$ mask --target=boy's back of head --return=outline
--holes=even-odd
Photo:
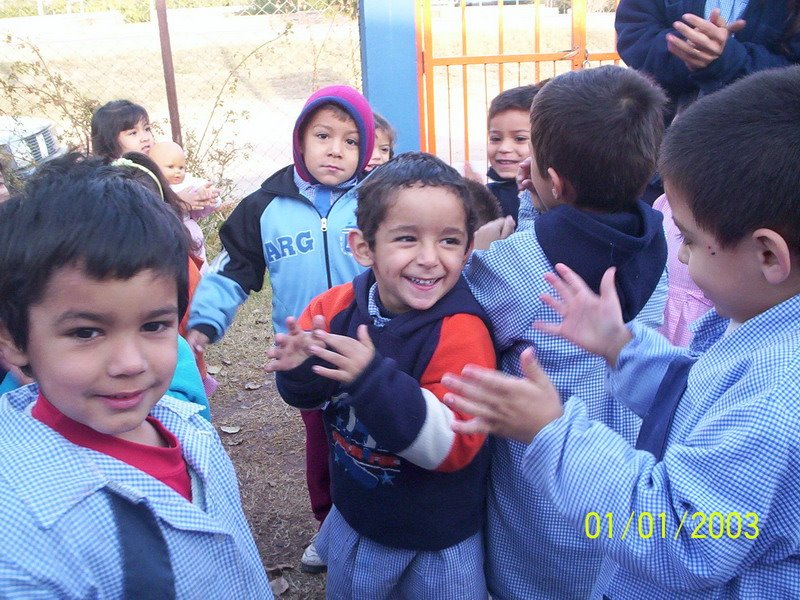
[[[698,226],[712,233],[722,247],[731,247],[758,228],[769,228],[781,234],[793,252],[800,256],[800,101],[800,67],[786,67],[753,74],[695,102],[672,123],[664,139],[659,165],[662,176],[686,200]]]
[[[103,280],[111,278],[128,279],[147,269],[166,275],[176,281],[179,314],[183,314],[188,304],[187,270],[188,242],[181,222],[165,203],[123,169],[104,165],[102,160],[71,154],[43,165],[28,183],[23,195],[0,206],[0,320],[7,328],[17,347],[25,349],[27,342],[29,308],[42,297],[55,271],[68,266],[77,266],[92,278]]]
[[[471,179],[465,178],[465,182],[471,194],[476,214],[475,230],[485,224],[503,216],[501,205],[496,196],[484,185]]]
[[[663,114],[666,98],[662,90],[644,76],[631,69],[614,66],[602,67],[568,72],[551,79],[535,96],[531,109],[531,142],[536,166],[543,175],[551,168],[568,181],[574,193],[576,207],[607,212],[625,210],[634,205],[654,171],[664,129]]]

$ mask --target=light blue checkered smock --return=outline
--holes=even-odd
[[[697,321],[692,349],[707,347],[690,370],[686,390],[677,407],[663,460],[657,464],[650,453],[634,450],[627,440],[591,418],[577,396],[567,401],[565,415],[544,428],[527,449],[525,457],[526,477],[557,505],[576,531],[583,531],[586,512],[611,513],[618,523],[615,536],[602,535],[594,542],[607,556],[594,596],[606,595],[613,600],[706,599],[748,599],[771,600],[800,598],[800,363],[800,294],[776,306],[725,333],[726,322],[713,311]],[[654,386],[637,384],[644,372],[664,372],[667,360],[677,351],[652,332],[634,325],[635,340],[626,346],[608,383],[641,412],[653,398]],[[723,515],[754,513],[758,515],[758,535],[753,540],[737,533],[737,519],[720,537],[718,517],[711,533],[695,513]],[[636,530],[622,539],[621,530],[631,514],[665,515],[665,533],[646,540]],[[691,538],[695,529],[706,537]]]
[[[121,599],[123,584],[121,551],[108,494],[146,503],[155,515],[167,544],[175,578],[177,597],[186,599],[273,598],[268,581],[242,508],[234,469],[213,427],[198,414],[202,407],[165,396],[150,413],[177,437],[193,476],[193,503],[151,476],[110,456],[73,444],[28,413],[39,392],[35,384],[9,392],[0,399],[0,597],[16,599]]]
[[[611,427],[632,444],[637,436],[640,419],[630,410],[612,401],[605,391],[605,366],[603,360],[580,349],[568,342],[533,329],[533,321],[560,322],[560,316],[539,300],[540,293],[553,292],[542,276],[553,269],[537,240],[533,224],[536,215],[528,198],[521,198],[519,230],[505,240],[494,242],[487,251],[475,251],[463,272],[474,294],[491,318],[494,338],[501,356],[500,366],[504,372],[521,375],[519,356],[526,347],[533,346],[540,364],[564,398],[579,394],[588,414]],[[589,542],[523,474],[524,444],[494,437],[491,441],[492,460],[488,498],[486,577],[488,586],[494,600],[586,599],[599,571],[602,555],[599,548]],[[666,277],[662,275],[662,282],[637,319],[655,327],[661,323],[666,296]]]
[[[479,532],[452,546],[436,551],[421,551],[392,547],[376,542],[356,532],[345,520],[334,505],[321,527],[316,543],[317,550],[328,566],[326,597],[333,600],[485,600],[487,595],[483,570],[483,534]]]

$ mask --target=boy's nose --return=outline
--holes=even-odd
[[[330,146],[330,155],[341,156],[342,150],[342,146],[343,144],[341,140],[333,139],[332,138]]]
[[[143,352],[139,344],[136,340],[119,340],[114,342],[113,347],[109,348],[108,361],[108,375],[115,377],[133,376],[144,372],[147,368],[147,362]]]
[[[417,254],[417,263],[424,266],[430,266],[435,265],[438,261],[438,255],[435,246],[431,244],[422,244]]]

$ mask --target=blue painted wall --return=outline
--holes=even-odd
[[[362,76],[363,90],[373,109],[381,114],[393,125],[398,135],[395,152],[416,151],[420,149],[417,63],[415,29],[415,0],[359,0]]]

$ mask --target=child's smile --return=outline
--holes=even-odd
[[[27,361],[45,397],[64,415],[97,431],[132,441],[141,441],[147,427],[146,416],[168,388],[176,363],[178,322],[176,283],[171,277],[145,270],[127,279],[98,280],[89,276],[81,269],[72,266],[59,269],[52,275],[41,301],[30,307],[28,347],[17,359]]]
[[[459,278],[468,253],[467,240],[466,217],[462,202],[456,194],[446,187],[416,185],[397,190],[394,201],[388,210],[376,233],[374,246],[370,251],[372,268],[377,281],[379,298],[387,310],[394,314],[399,314],[412,310],[427,310],[453,288]]]

